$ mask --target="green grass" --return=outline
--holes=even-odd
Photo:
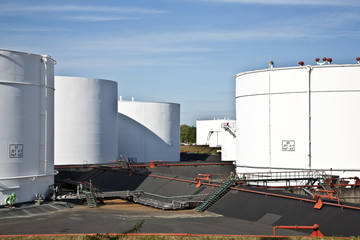
[[[196,153],[207,154],[220,154],[219,151],[221,148],[210,147],[204,146],[198,146],[194,145],[190,146],[190,145],[188,146],[180,146],[180,152]]]

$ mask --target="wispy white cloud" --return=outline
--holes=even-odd
[[[358,0],[200,0],[203,1],[221,3],[231,3],[250,4],[254,4],[275,5],[313,5],[332,6],[343,6],[356,7],[360,7],[360,1]]]
[[[243,30],[231,31],[220,30],[208,31],[170,32],[135,33],[128,35],[105,36],[79,39],[73,37],[69,43],[65,39],[61,44],[65,49],[71,52],[79,52],[84,56],[91,54],[117,55],[117,58],[132,59],[137,59],[140,57],[142,62],[144,56],[149,56],[153,57],[169,54],[178,57],[169,62],[178,63],[188,61],[187,56],[190,53],[206,53],[224,51],[228,51],[236,47],[232,43],[239,43],[245,41],[266,41],[281,40],[312,39],[317,39],[321,40],[339,37],[345,37],[360,38],[360,31],[340,30],[334,31],[334,30],[321,27],[312,27],[300,25],[296,27],[284,27],[276,26],[264,28],[256,28]],[[144,65],[149,65],[149,60],[145,60]],[[133,64],[131,61],[124,64]],[[163,62],[156,61],[161,65]]]
[[[35,26],[31,27],[7,27],[1,26],[0,29],[0,31],[18,32],[22,33],[37,32],[44,32],[61,31],[69,31],[69,30],[64,28],[50,27],[52,28],[48,27]]]
[[[70,16],[66,17],[63,17],[64,20],[80,21],[87,22],[96,22],[113,21],[121,21],[134,20],[138,20],[141,18],[129,17],[111,17],[93,16]]]
[[[63,61],[64,57],[61,57],[57,54],[53,54],[58,63],[57,68],[61,69],[92,69],[95,71],[100,68],[104,70],[112,69],[122,67],[143,67],[166,66],[182,66],[193,65],[197,58],[192,59],[190,58],[179,60],[166,57],[162,58],[161,57],[145,58],[131,58],[123,56],[106,54],[107,58],[96,55],[90,55],[86,58],[82,57],[74,58],[70,59],[65,56],[66,60]]]
[[[347,25],[355,23],[358,23],[360,20],[359,15],[358,13],[350,12],[351,11],[347,12],[328,14],[325,15],[323,14],[311,17],[312,21],[307,22],[308,25],[312,25],[318,27],[320,26],[330,28],[338,27],[343,25]]]
[[[168,11],[153,9],[146,8],[128,7],[117,7],[95,6],[89,5],[85,6],[81,5],[37,5],[39,6],[30,5],[6,4],[0,4],[0,12],[5,13],[15,13],[13,12],[24,13],[30,12],[28,13],[39,12],[87,12],[110,13],[139,13],[158,14],[165,13]]]
[[[279,39],[288,40],[310,37],[321,38],[330,38],[331,36],[324,34],[314,36],[314,32],[309,32],[302,28],[297,29],[285,27],[280,27],[274,26],[274,27],[245,30],[231,31],[199,31],[177,32],[165,32],[161,33],[157,32],[151,33],[147,33],[125,36],[122,35],[96,39],[92,39],[88,43],[84,42],[77,48],[84,50],[93,49],[95,45],[104,50],[115,50],[124,52],[139,53],[144,53],[195,52],[203,52],[223,50],[225,49],[216,45],[218,43],[226,43],[244,40],[275,40]]]

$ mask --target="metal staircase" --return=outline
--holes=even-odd
[[[81,191],[85,196],[85,198],[89,207],[92,208],[96,207],[97,206],[96,199],[95,189],[92,184],[91,181],[89,182],[85,182],[80,184],[80,187]]]
[[[131,170],[131,166],[129,161],[127,157],[125,156],[127,155],[120,155],[121,160],[120,158],[119,162],[122,163],[122,167],[126,169]]]
[[[340,205],[340,200],[346,201],[345,200],[344,198],[337,189],[333,185],[333,179],[338,179],[337,175],[336,177],[332,176],[324,175],[323,178],[319,179],[318,183],[320,184],[323,189],[324,190],[315,190],[314,188],[314,198],[318,197],[323,198],[331,199],[333,200],[337,200]],[[324,194],[325,192],[325,196]]]
[[[223,183],[222,185],[217,188],[210,194],[207,197],[197,208],[198,213],[199,212],[202,212],[209,208],[210,206],[218,200],[228,191],[229,191],[229,188],[234,185],[235,181],[235,180],[231,179],[233,180],[228,180]]]
[[[230,125],[229,123],[222,123],[222,128],[226,129],[224,130],[227,131],[235,138],[236,138],[236,128],[232,125],[234,124]]]

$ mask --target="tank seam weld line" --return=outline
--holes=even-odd
[[[31,178],[36,177],[34,178],[41,177],[54,176],[58,174],[58,171],[54,171],[54,173],[48,174],[35,175],[23,176],[10,177],[4,178],[0,178],[0,181],[3,180],[21,179],[26,178]]]
[[[264,96],[273,95],[288,94],[292,94],[309,93],[306,91],[300,91],[296,92],[282,92],[266,93],[252,94],[236,96],[236,98],[250,97],[257,96]],[[317,91],[313,91],[312,89],[311,93],[333,93],[350,92],[360,92],[360,90],[331,90]]]
[[[21,82],[12,82],[0,80],[0,85],[1,83],[8,84],[16,84],[30,86],[41,87],[45,87],[50,89],[55,90],[55,88],[39,84],[32,84]]]

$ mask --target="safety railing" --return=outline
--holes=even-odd
[[[137,202],[154,207],[164,209],[181,209],[194,207],[197,200],[198,199],[204,196],[204,194],[190,195],[175,196],[169,197],[155,194],[142,191],[143,190],[136,190],[131,193],[131,194],[128,195],[132,195],[134,201]]]
[[[261,172],[243,173],[239,173],[238,176],[240,180],[249,181],[267,181],[296,180],[317,179],[322,178],[327,175],[324,171],[318,172],[320,171],[282,171],[280,172]]]
[[[228,131],[232,136],[236,138],[236,124],[235,122],[231,123],[233,122],[226,122],[228,123],[223,123],[222,122],[221,127],[225,129],[225,131]]]

